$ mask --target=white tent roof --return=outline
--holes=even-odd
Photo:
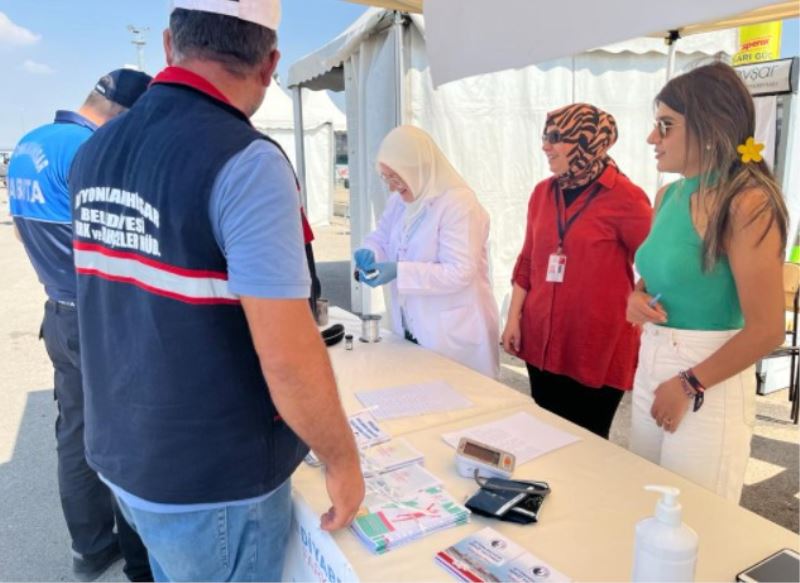
[[[324,123],[332,123],[335,131],[346,131],[347,127],[347,122],[345,114],[332,100],[327,91],[322,90],[318,91],[303,90],[303,109],[304,125],[308,126],[315,127]]]
[[[321,78],[335,70],[357,50],[363,40],[390,25],[393,17],[392,13],[380,8],[373,8],[368,10],[341,34],[325,45],[294,63],[289,70],[288,83],[290,87],[311,82]],[[678,52],[687,54],[694,53],[713,55],[721,51],[734,52],[736,43],[736,31],[728,31],[722,34],[718,33],[698,34],[683,40],[675,46]],[[602,51],[614,54],[629,52],[636,54],[643,54],[651,52],[667,54],[669,49],[661,38],[636,38],[593,49],[589,52]],[[417,15],[411,15],[412,22],[425,35],[425,20]],[[374,4],[384,4],[382,1]],[[434,55],[429,55],[432,61]]]
[[[508,0],[488,6],[485,0],[437,0],[425,3],[424,10],[428,27],[427,41],[433,82],[437,85],[474,75],[521,67],[584,52],[594,46],[601,46],[628,38],[647,35],[665,36],[667,31],[676,30],[682,35],[727,26],[737,26],[743,22],[778,18],[798,14],[800,2],[777,3],[772,0],[675,0],[657,3],[638,0],[606,0],[602,2],[587,2],[583,0],[560,0],[556,2],[533,2],[529,0]],[[736,17],[748,11],[751,16]],[[713,24],[688,26],[708,22]]]
[[[778,2],[773,0],[766,2],[751,2],[755,5],[766,4],[755,8],[736,13],[726,17],[703,22],[687,20],[687,25],[679,27],[682,36],[722,29],[732,28],[756,23],[795,17],[800,14],[800,7],[796,1]],[[346,0],[352,3],[381,7],[388,9],[419,13],[423,13],[423,0]],[[664,37],[666,32],[663,28],[660,32],[651,32],[652,36]],[[563,3],[559,3],[559,8],[563,8]]]
[[[361,44],[374,31],[390,24],[392,19],[392,14],[383,9],[373,8],[364,13],[343,32],[331,41],[312,53],[295,62],[290,68],[288,76],[288,86],[293,87],[321,77],[341,65]]]
[[[294,116],[293,103],[291,97],[279,86],[277,82],[273,81],[268,87],[264,101],[261,106],[251,118],[251,121],[255,127],[262,130],[275,129],[292,129],[294,126]]]
[[[267,131],[276,129],[289,130],[295,128],[293,99],[278,83],[273,81],[269,86],[263,103],[256,113],[252,116],[251,121],[256,128]],[[346,116],[333,102],[325,91],[303,91],[303,112],[304,128],[309,131],[327,123],[332,123],[335,131],[346,131]]]
[[[682,37],[699,33],[800,16],[800,2],[794,0],[779,2],[772,0],[671,0],[667,2],[644,2],[640,0],[607,0],[603,2],[589,2],[585,0],[561,0],[557,2],[526,0],[505,0],[501,3],[480,0],[348,0],[355,3],[411,12],[424,12],[429,24],[430,35],[426,39],[430,56],[431,73],[435,85],[475,75],[522,67],[579,53],[627,38],[645,36],[665,38],[674,30]]]

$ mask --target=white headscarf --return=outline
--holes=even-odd
[[[386,165],[399,175],[409,188],[414,198],[411,203],[407,203],[404,215],[404,229],[408,229],[423,210],[426,199],[432,198],[454,188],[470,188],[441,151],[428,133],[416,127],[405,125],[393,129],[382,141],[377,158],[377,163]]]

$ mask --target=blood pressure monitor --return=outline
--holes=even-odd
[[[477,469],[479,477],[488,477],[511,478],[515,467],[515,459],[514,455],[489,445],[484,444],[467,437],[462,437],[459,442],[456,454],[456,462],[458,471],[461,476],[473,478]]]

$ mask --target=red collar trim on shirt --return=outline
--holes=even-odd
[[[210,82],[203,77],[185,68],[174,66],[170,66],[159,72],[150,84],[159,84],[161,83],[182,85],[190,87],[230,106],[235,107],[225,95]],[[301,207],[301,217],[305,244],[314,240],[313,232]]]
[[[235,107],[227,97],[209,81],[203,77],[185,68],[174,66],[170,66],[159,72],[150,85],[162,83],[182,85],[190,87],[228,105]]]

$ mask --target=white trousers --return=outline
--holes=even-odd
[[[632,429],[630,446],[632,451],[738,504],[750,451],[750,445],[755,417],[755,370],[753,366],[719,384],[707,388],[703,407],[696,413],[691,408],[692,401],[687,399],[688,410],[674,434],[669,433],[658,427],[650,412],[658,386],[681,371],[696,365],[714,353],[739,331],[710,331],[680,330],[648,324],[644,326],[632,398]]]

